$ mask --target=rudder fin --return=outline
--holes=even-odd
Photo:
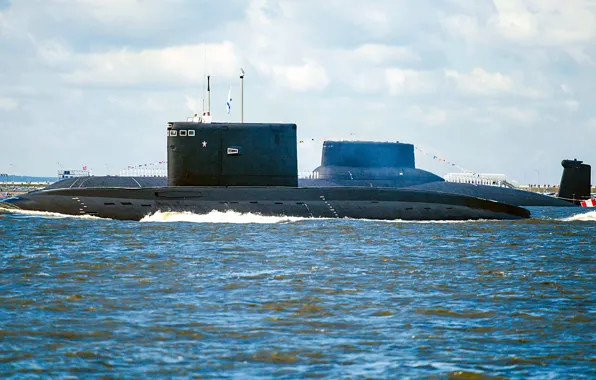
[[[579,204],[581,200],[589,199],[591,191],[591,166],[583,163],[582,161],[575,160],[564,160],[560,163],[564,167],[557,197],[571,201],[576,204]]]

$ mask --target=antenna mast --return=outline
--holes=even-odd
[[[207,52],[206,45],[204,48],[204,71],[203,69],[204,74],[203,79],[202,98],[202,113],[204,116],[205,112],[205,90],[206,72]]]
[[[202,122],[206,123],[210,123],[211,121],[210,108],[210,77],[208,74],[207,79],[207,102],[206,111],[203,112]]]
[[[241,123],[245,122],[243,121],[243,81],[245,72],[244,71],[241,67],[240,69],[241,70],[240,79],[240,93],[241,91],[240,100],[240,107],[241,119]]]

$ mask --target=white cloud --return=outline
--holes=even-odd
[[[445,124],[450,116],[450,112],[444,109],[439,108],[435,107],[427,107],[413,106],[408,108],[407,113],[410,120],[432,126],[437,126]]]
[[[590,119],[585,122],[585,126],[587,127],[587,132],[593,133],[596,132],[596,117]],[[589,163],[592,164],[594,163]]]
[[[284,86],[290,90],[304,92],[313,90],[316,91],[322,91],[329,85],[330,81],[325,68],[313,61],[310,60],[299,66],[273,66],[271,69],[276,81],[279,85]]]
[[[494,73],[490,73],[481,68],[474,68],[470,74],[465,74],[452,70],[445,70],[445,77],[449,80],[453,80],[458,88],[469,93],[481,95],[488,95],[513,91],[514,85],[512,79],[506,75],[502,74],[498,72]]]
[[[534,16],[528,11],[522,1],[512,0],[493,0],[498,13],[493,20],[497,29],[504,37],[515,40],[526,40],[535,37],[538,33],[538,22]]]
[[[496,120],[505,118],[509,120],[520,122],[520,126],[527,126],[536,122],[540,119],[540,115],[538,111],[534,109],[530,108],[524,108],[512,106],[500,107],[489,107],[488,110],[491,116]]]
[[[0,97],[0,110],[11,110],[16,108],[19,106],[19,102],[17,100],[9,98],[4,97]]]
[[[596,18],[594,14],[594,2],[582,0],[572,0],[563,2],[558,0],[494,0],[497,12],[491,21],[503,37],[516,41],[551,46],[558,46],[565,47],[565,45],[592,41],[596,35]]]
[[[565,107],[570,110],[573,111],[577,111],[580,107],[580,102],[576,100],[571,99],[563,102],[564,106]]]
[[[463,73],[453,70],[445,70],[444,74],[447,81],[455,85],[456,88],[468,94],[484,96],[513,95],[530,98],[544,98],[546,95],[543,90],[525,85],[521,80],[517,81],[511,76],[498,72],[488,72],[482,68],[476,67],[469,73]]]
[[[392,95],[400,95],[422,93],[427,93],[436,89],[437,84],[431,73],[412,70],[405,70],[397,68],[390,68],[385,71],[386,80],[389,94]]]
[[[455,15],[448,16],[441,20],[442,26],[450,33],[454,36],[462,38],[465,40],[472,41],[476,40],[480,34],[480,27],[477,19],[469,15],[461,14],[457,14]]]
[[[48,62],[53,64],[60,56],[60,60],[68,60],[76,63],[76,67],[62,76],[67,83],[79,85],[114,86],[131,86],[140,85],[144,86],[158,84],[165,85],[198,84],[203,82],[203,63],[207,52],[209,64],[209,73],[217,77],[230,78],[237,73],[240,61],[236,54],[234,46],[231,42],[226,41],[220,44],[202,44],[170,47],[161,49],[147,49],[139,51],[132,51],[126,48],[119,51],[86,54],[66,53],[60,49],[58,54],[43,52],[42,57],[49,57]]]
[[[421,60],[420,55],[407,46],[394,46],[382,44],[364,44],[353,50],[351,54],[353,58],[373,64],[391,63],[395,61],[408,62],[416,62]]]
[[[563,49],[574,61],[583,66],[594,66],[595,62],[593,56],[586,52],[584,47],[580,46],[571,46]]]

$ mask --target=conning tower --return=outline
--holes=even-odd
[[[583,161],[575,160],[564,160],[560,163],[564,168],[557,197],[572,201],[577,204],[582,200],[590,198],[591,184],[591,166],[583,163]]]
[[[346,141],[325,141],[323,145],[321,164],[315,171],[316,178],[336,181],[340,180],[342,185],[353,186],[380,186],[401,187],[426,182],[443,181],[443,179],[429,172],[415,168],[414,145],[405,143],[394,142]]]
[[[415,168],[414,146],[411,144],[395,142],[348,141],[325,141],[323,145],[321,166],[337,166],[371,168],[398,167],[409,168]]]
[[[296,124],[241,123],[199,123],[188,121],[186,122],[169,122],[167,128],[168,186],[284,186],[297,187],[297,163]]]

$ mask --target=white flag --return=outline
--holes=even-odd
[[[230,87],[228,95],[227,104],[226,102],[227,108],[227,113],[230,114],[231,108],[231,104],[232,100],[231,95],[231,87]]]

